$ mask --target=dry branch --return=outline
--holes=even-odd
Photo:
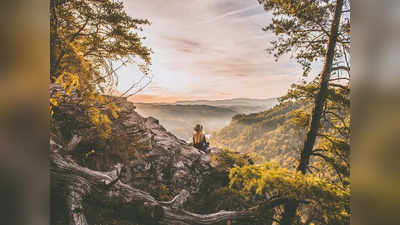
[[[225,221],[252,218],[255,214],[255,209],[239,211],[222,211],[215,213],[202,215],[186,211],[181,208],[184,202],[188,199],[190,194],[186,190],[182,190],[179,195],[168,202],[158,201],[149,194],[125,184],[109,176],[102,172],[96,171],[80,166],[71,159],[65,157],[58,153],[51,153],[50,163],[51,185],[51,193],[59,199],[65,199],[66,207],[65,207],[67,219],[66,223],[76,225],[87,225],[88,223],[84,213],[85,212],[84,205],[88,205],[92,204],[105,209],[113,209],[115,213],[109,216],[115,219],[129,220],[135,223],[148,224],[182,225],[199,224],[214,224]],[[112,186],[108,185],[112,182],[114,182]]]

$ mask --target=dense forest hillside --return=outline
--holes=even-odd
[[[214,101],[210,100],[188,101],[182,101],[175,104],[139,103],[135,103],[137,112],[143,116],[151,116],[159,119],[161,124],[167,129],[183,140],[187,140],[191,138],[194,125],[198,123],[203,125],[206,133],[210,134],[215,131],[217,131],[226,126],[230,123],[233,116],[240,113],[245,113],[260,112],[270,108],[276,104],[277,100],[273,98],[269,99],[246,99],[236,99],[218,100]]]
[[[260,112],[268,109],[274,106],[278,102],[276,98],[259,99],[241,98],[237,98],[235,99],[213,100],[206,100],[184,101],[178,101],[177,104],[182,105],[206,105],[213,106],[230,109],[238,113],[249,113]]]
[[[256,153],[268,160],[274,160],[285,165],[291,165],[299,154],[298,151],[303,141],[305,133],[305,129],[294,124],[291,120],[297,110],[305,107],[300,103],[287,102],[278,105],[269,110],[260,113],[244,114],[239,114],[234,116],[231,123],[218,132],[213,133],[211,140],[211,144],[215,146],[241,152]]]
[[[194,124],[203,124],[205,128],[205,132],[209,133],[212,131],[217,130],[229,124],[231,117],[238,113],[230,109],[205,105],[186,105],[164,104],[145,104],[135,104],[137,108],[137,112],[144,117],[151,116],[159,119],[161,124],[178,137],[184,140],[188,140],[192,136]]]

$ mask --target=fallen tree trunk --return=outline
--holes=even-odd
[[[164,211],[164,215],[162,219],[161,224],[187,225],[192,224],[206,225],[215,224],[230,220],[235,220],[246,219],[252,217],[253,210],[236,211],[221,211],[216,213],[203,215],[199,214],[192,213],[184,210],[174,210],[167,207],[163,207]]]
[[[255,209],[240,211],[221,211],[216,213],[203,215],[189,212],[181,208],[183,204],[189,197],[189,193],[184,190],[172,200],[168,202],[157,201],[149,194],[125,184],[113,177],[106,175],[112,173],[105,173],[88,169],[79,165],[71,159],[63,156],[56,152],[51,154],[50,165],[52,204],[52,224],[88,225],[88,221],[85,212],[88,207],[101,208],[107,211],[107,216],[117,220],[129,221],[133,224],[155,224],[178,225],[203,224],[215,224],[229,220],[239,220],[254,217]]]

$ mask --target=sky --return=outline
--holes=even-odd
[[[146,37],[144,44],[153,50],[151,71],[152,81],[149,86],[132,99],[137,102],[172,102],[180,100],[193,100],[206,99],[210,100],[240,98],[265,98],[278,97],[284,95],[291,84],[301,80],[301,69],[294,60],[284,56],[278,62],[264,50],[271,46],[270,41],[276,38],[272,33],[262,31],[262,28],[270,23],[271,17],[256,0],[133,0],[124,0],[126,11],[131,17],[147,19],[151,22],[151,26],[145,26],[142,35]],[[119,82],[118,91],[122,92],[129,88],[131,84],[139,79],[140,75],[135,65],[128,65],[118,71]]]

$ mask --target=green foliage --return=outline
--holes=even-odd
[[[207,211],[212,212],[218,211],[221,210],[242,210],[251,207],[251,204],[249,204],[249,200],[248,196],[244,194],[239,190],[235,190],[231,189],[228,187],[221,187],[216,189],[215,189],[204,198],[206,198],[204,202],[208,208]]]
[[[328,95],[323,110],[320,130],[318,136],[317,143],[312,154],[313,158],[312,163],[309,167],[309,170],[319,174],[324,177],[336,182],[342,182],[343,185],[348,184],[348,179],[350,172],[350,165],[349,161],[350,155],[350,87],[348,81],[342,81],[342,85],[338,85],[334,84],[328,87]],[[307,102],[313,102],[315,97],[316,91],[319,85],[318,79],[316,79],[310,83],[293,85],[286,95],[279,98],[280,102],[289,102],[293,100]],[[299,110],[293,112],[292,122],[297,125],[307,127],[311,116],[308,110]]]
[[[230,187],[236,190],[244,190],[264,197],[271,200],[279,198],[290,199],[295,199],[299,201],[306,207],[312,208],[314,216],[318,214],[318,218],[325,224],[348,224],[350,215],[350,191],[349,187],[345,188],[339,185],[334,184],[325,179],[320,178],[311,174],[304,175],[298,172],[284,168],[272,163],[265,163],[265,164],[240,167],[233,168],[230,172]]]
[[[309,83],[297,84],[292,84],[286,95],[280,97],[278,101],[283,102],[290,100],[308,100],[308,101],[313,98],[315,98],[317,92],[319,88],[319,84],[317,79],[314,79],[313,81]]]
[[[50,76],[51,83],[57,84],[62,87],[65,91],[56,93],[50,97],[50,112],[53,119],[63,117],[54,115],[54,113],[62,111],[62,104],[77,104],[81,105],[93,126],[97,127],[101,136],[108,137],[111,131],[111,118],[103,112],[108,110],[114,119],[118,117],[118,109],[112,101],[104,96],[112,91],[118,82],[115,72],[120,67],[129,63],[135,63],[144,76],[148,76],[151,61],[150,56],[151,50],[141,44],[144,37],[139,37],[143,25],[148,25],[150,21],[132,18],[125,13],[123,3],[119,1],[106,0],[102,1],[94,0],[50,0],[50,43],[51,47]],[[81,102],[72,102],[78,98]],[[70,96],[74,90],[75,96]],[[60,107],[59,111],[54,109]],[[121,66],[116,67],[117,63]]]
[[[296,58],[297,62],[303,66],[303,75],[307,76],[311,70],[312,63],[319,61],[328,63],[325,68],[332,66],[332,70],[326,70],[329,74],[325,75],[329,80],[327,94],[320,103],[315,101],[321,87],[320,74],[314,80],[293,85],[286,95],[279,98],[280,102],[300,101],[304,102],[304,108],[293,112],[291,122],[298,127],[309,127],[311,116],[310,109],[316,106],[323,106],[322,117],[316,143],[313,150],[311,161],[308,167],[308,171],[328,179],[333,182],[340,182],[345,186],[349,173],[349,168],[350,116],[350,86],[349,82],[350,72],[349,50],[350,46],[350,1],[345,0],[341,11],[337,36],[330,32],[333,21],[337,1],[329,0],[303,0],[299,1],[289,0],[259,0],[259,4],[263,4],[265,10],[272,12],[272,22],[263,29],[274,33],[277,38],[271,42],[272,46],[267,50],[278,59],[287,53]],[[327,51],[327,43],[329,38],[335,38],[336,44],[333,49],[333,62],[325,62]]]
[[[329,77],[327,94],[322,103],[315,101],[321,85],[320,75],[310,82],[304,81],[298,84],[293,84],[287,94],[278,99],[282,103],[293,101],[302,101],[305,107],[292,113],[291,123],[299,127],[309,127],[311,116],[310,109],[314,107],[313,104],[323,106],[322,118],[316,143],[313,150],[311,162],[307,170],[332,181],[346,183],[349,172],[350,112],[350,86],[349,82],[350,72],[349,50],[350,46],[350,1],[345,0],[341,11],[337,37],[335,34],[336,45],[333,49],[333,61],[328,64],[333,67],[327,77]],[[272,22],[263,30],[274,33],[277,38],[271,42],[272,46],[267,50],[278,59],[285,54],[289,54],[297,60],[303,67],[303,76],[310,74],[312,63],[318,61],[325,62],[327,43],[331,35],[330,31],[333,20],[337,1],[330,0],[303,0],[299,1],[289,0],[258,0],[263,5],[265,10],[272,12]]]
[[[188,210],[203,214],[212,213],[222,210],[246,210],[250,208],[254,210],[255,216],[244,220],[235,221],[235,224],[240,224],[244,225],[251,224],[272,224],[272,219],[273,211],[264,207],[265,199],[259,196],[254,195],[246,190],[240,189],[233,189],[229,187],[229,171],[234,167],[238,168],[252,164],[248,161],[250,160],[257,161],[257,155],[241,154],[226,149],[212,157],[212,164],[215,169],[204,180],[198,193],[194,195],[194,199],[187,203],[186,206]]]
[[[326,51],[326,46],[329,36],[329,28],[331,23],[330,19],[334,11],[334,2],[329,0],[321,0],[317,1],[313,0],[258,0],[260,4],[263,4],[266,11],[271,11],[273,16],[270,24],[264,28],[264,31],[269,31],[275,34],[278,39],[271,41],[272,47],[266,49],[277,59],[285,54],[289,54],[296,59],[299,64],[303,66],[303,75],[306,76],[310,73],[312,62],[324,59]],[[350,19],[348,15],[340,25],[338,42],[345,48],[336,50],[336,58],[342,58],[349,47],[350,41],[349,30],[350,32]]]
[[[111,134],[111,121],[107,115],[102,113],[98,108],[92,107],[88,109],[88,116],[89,120],[98,130],[101,136],[106,137],[108,137],[109,134]]]
[[[282,166],[293,167],[298,156],[298,150],[303,140],[303,136],[305,131],[304,127],[300,127],[291,122],[294,117],[294,111],[304,108],[303,103],[297,102],[298,103],[287,102],[276,106],[269,110],[263,112],[246,115],[237,116],[229,125],[213,135],[210,140],[212,145],[222,148],[227,148],[239,152],[256,153],[266,160],[279,162]]]
[[[293,112],[292,113],[293,117],[292,117],[291,121],[295,126],[300,127],[307,127],[310,121],[310,114],[302,110],[297,110]]]
[[[261,165],[236,167],[231,170],[230,175],[232,188],[246,195],[257,194],[259,200],[264,197],[264,201],[272,200],[272,196],[297,199],[309,202],[308,204],[301,204],[298,215],[302,218],[309,219],[315,224],[347,224],[350,212],[348,200],[350,184],[349,176],[350,172],[349,158],[350,154],[349,135],[350,113],[346,104],[338,103],[329,100],[325,107],[330,110],[325,112],[320,134],[309,165],[310,174],[305,175],[297,174],[294,170],[297,164],[308,123],[313,95],[305,92],[313,88],[300,88],[292,91],[304,96],[300,98],[288,98],[272,109],[267,111],[253,114],[237,116],[230,124],[212,137],[212,144],[221,147],[231,147],[234,151],[247,152],[256,152],[265,158],[269,163]],[[279,221],[281,210],[277,208],[272,216]],[[262,205],[261,200],[253,205]],[[331,93],[337,93],[333,88]]]
[[[249,154],[241,154],[238,152],[233,152],[227,149],[225,149],[220,152],[216,154],[215,153],[211,159],[211,163],[217,164],[216,169],[219,171],[226,171],[228,172],[231,168],[236,167],[241,167],[255,161],[256,156],[254,155],[250,156]]]

